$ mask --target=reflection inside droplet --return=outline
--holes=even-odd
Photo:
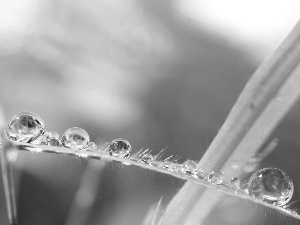
[[[294,188],[292,180],[286,175],[286,173],[279,169],[275,168],[266,168],[258,171],[253,174],[250,178],[248,182],[248,189],[249,195],[267,202],[269,203],[273,203],[277,205],[283,205],[287,203],[291,199],[293,192]]]
[[[82,150],[86,148],[87,148],[89,141],[89,136],[87,132],[83,129],[76,127],[75,127],[68,129],[63,135],[61,140],[63,147],[73,148],[77,150]]]
[[[224,177],[222,173],[218,171],[213,171],[209,173],[205,179],[211,183],[217,185],[222,183],[224,179]]]
[[[45,126],[43,120],[37,115],[33,113],[29,112],[22,112],[12,118],[12,119],[8,124],[6,128],[6,134],[9,139],[14,141],[25,142],[30,142],[36,139],[44,133],[44,130]]]
[[[142,157],[141,162],[148,164],[152,163],[154,159],[154,158],[151,154],[147,153],[148,154],[144,154]]]
[[[198,169],[198,167],[197,162],[196,162],[192,160],[188,160],[184,162],[182,168],[182,172],[188,174],[193,174],[193,175],[197,173]]]
[[[112,156],[123,158],[128,158],[128,155],[129,157],[131,151],[131,147],[130,143],[126,140],[122,139],[116,139],[110,143],[109,148],[109,154]]]

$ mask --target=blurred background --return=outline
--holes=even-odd
[[[89,1],[67,0],[9,0],[0,0],[0,104],[7,121],[18,112],[29,111],[36,113],[45,121],[47,130],[62,133],[70,127],[78,126],[86,130],[93,141],[99,138],[102,144],[119,137],[129,140],[134,151],[150,148],[155,154],[166,147],[167,155],[180,155],[182,161],[188,159],[199,160],[222,125],[242,89],[264,58],[271,54],[299,18],[300,2],[295,0],[265,1],[246,1],[152,0],[93,0]],[[151,217],[161,196],[163,209],[185,182],[141,169],[59,155],[20,153],[14,164],[14,170],[17,193],[18,215],[20,225],[81,225],[85,224],[118,225],[150,224]],[[270,166],[280,168],[290,175],[296,187],[293,200],[300,197],[300,176],[299,172],[300,142],[298,136],[300,129],[299,102],[273,134],[270,140],[278,137],[279,143],[271,154],[255,166],[256,169]],[[239,201],[232,200],[219,206],[206,221],[206,225],[225,224],[284,224],[288,218],[277,219],[283,216],[265,211],[247,203],[241,205]],[[0,224],[6,224],[7,220],[2,180],[0,184]],[[296,202],[293,208],[300,208],[300,204]],[[248,170],[246,176],[254,171]]]

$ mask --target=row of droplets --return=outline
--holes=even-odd
[[[181,173],[195,178],[202,179],[214,185],[222,185],[236,192],[240,191],[253,197],[275,205],[285,207],[292,197],[294,188],[293,183],[286,173],[279,169],[275,168],[267,168],[256,171],[246,183],[237,178],[233,178],[229,181],[224,180],[223,172],[217,171],[213,171],[206,173],[198,167],[198,163],[192,160],[187,160],[183,163],[177,163],[177,159],[169,157],[160,162],[162,152],[154,156],[147,150],[137,152],[131,156],[131,146],[129,142],[123,139],[114,139],[105,150],[108,149],[109,155],[120,158],[133,160],[153,166],[160,167],[176,173]],[[83,129],[76,127],[71,128],[65,131],[60,139],[58,133],[45,131],[45,125],[43,120],[36,114],[29,112],[22,112],[12,118],[7,125],[6,132],[8,139],[19,142],[28,143],[38,145],[61,146],[83,151],[88,150],[97,150],[99,149],[96,143],[90,141],[88,133]]]

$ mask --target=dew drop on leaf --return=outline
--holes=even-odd
[[[128,158],[130,154],[131,150],[131,147],[130,143],[126,140],[122,139],[114,139],[109,145],[109,154],[112,156],[123,158]]]
[[[198,178],[203,179],[205,178],[205,173],[202,169],[198,169],[197,174],[196,174]]]
[[[195,175],[196,174],[198,170],[198,166],[197,162],[196,162],[192,160],[187,160],[183,163],[182,168],[182,173],[187,174]]]
[[[37,115],[33,113],[29,112],[23,112],[14,116],[10,122],[8,124],[6,128],[6,134],[8,138],[9,139],[15,141],[21,142],[28,143],[36,139],[40,136],[44,134],[44,131],[45,125],[42,119]]]
[[[285,172],[279,169],[275,168],[265,168],[260,170],[259,170],[253,174],[250,178],[248,182],[248,189],[249,195],[262,200],[266,202],[281,206],[286,204],[291,199],[294,190],[294,186],[292,180],[287,176]]]
[[[48,141],[48,145],[53,146],[60,146],[61,144],[59,139],[59,135],[55,132],[48,132],[47,141]]]
[[[141,162],[148,164],[151,164],[153,162],[154,158],[151,154],[147,153],[143,155],[141,159]]]
[[[215,185],[221,184],[224,181],[224,177],[222,173],[214,170],[215,171],[210,172],[205,179],[211,183]]]
[[[82,150],[87,148],[89,141],[89,136],[87,132],[84,129],[76,127],[75,127],[68,129],[63,135],[61,141],[63,146],[68,148],[72,148],[78,150]]]

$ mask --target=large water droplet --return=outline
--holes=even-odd
[[[151,154],[147,153],[143,155],[141,159],[141,162],[148,164],[151,164],[153,162],[154,158]]]
[[[224,177],[222,173],[217,171],[213,171],[209,173],[205,179],[211,183],[215,185],[221,184],[224,180]]]
[[[34,140],[38,138],[39,136],[43,135],[44,131],[45,125],[42,119],[37,115],[33,113],[29,112],[22,112],[17,115],[16,114],[8,124],[6,128],[6,134],[8,138],[9,139],[15,141],[29,143]]]
[[[71,148],[78,150],[82,150],[87,148],[89,141],[89,136],[87,132],[84,129],[76,127],[74,127],[69,129],[62,135],[61,142],[64,147]]]
[[[109,145],[109,154],[112,156],[123,158],[128,158],[130,154],[131,150],[131,147],[130,143],[126,140],[122,139],[114,139]]]
[[[275,168],[267,168],[256,171],[250,178],[248,182],[248,189],[249,195],[267,202],[275,204],[280,206],[285,204],[292,198],[294,188],[292,180],[286,175],[286,173],[279,169]]]
[[[197,173],[198,169],[198,165],[195,161],[191,160],[186,160],[183,164],[182,169],[182,173],[193,175],[195,175]]]

